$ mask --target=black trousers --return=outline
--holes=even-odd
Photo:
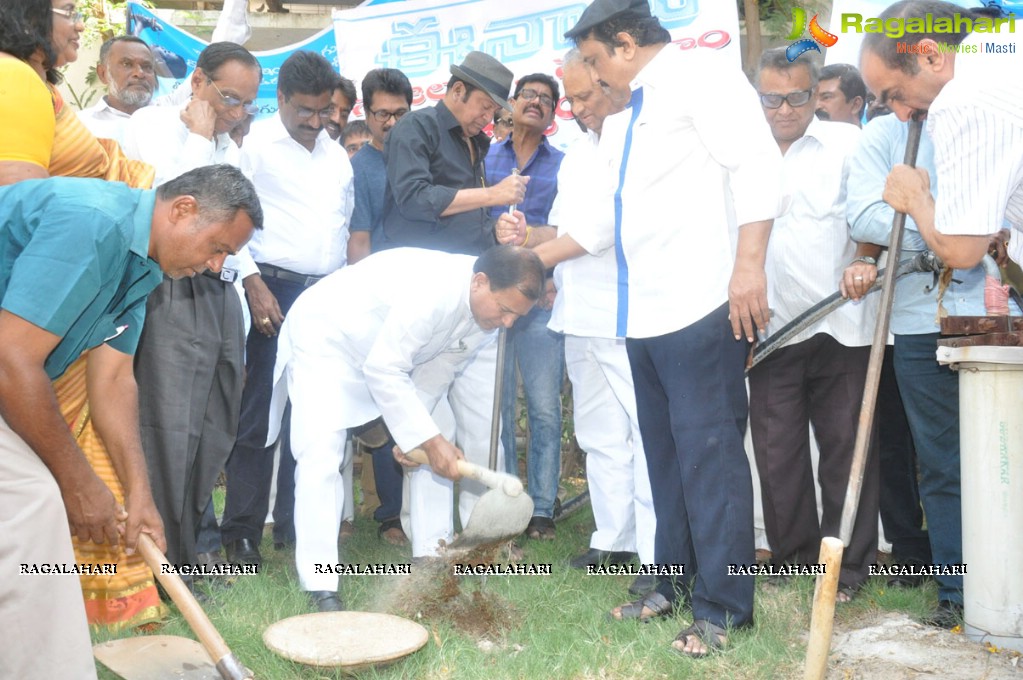
[[[274,445],[266,445],[269,422],[269,411],[277,349],[277,336],[267,337],[253,326],[249,333],[246,346],[246,381],[241,400],[241,418],[237,438],[226,467],[227,479],[225,509],[221,529],[224,544],[241,539],[248,539],[259,545],[268,510],[270,486],[273,476]],[[295,464],[290,445],[290,406],[285,413],[280,442],[281,447],[274,515],[274,541],[282,543],[294,543],[294,474]],[[277,299],[281,311],[286,315],[304,288],[301,284],[264,277],[264,282]]]
[[[668,599],[690,596],[693,616],[721,626],[745,626],[753,621],[754,577],[728,575],[728,564],[754,562],[752,479],[743,443],[748,406],[743,373],[748,344],[733,338],[726,304],[692,325],[661,337],[627,340],[626,344],[635,385],[638,418],[647,460],[657,524],[655,536],[655,561],[659,564],[685,564],[685,577],[659,577],[658,591]]]
[[[750,420],[754,453],[760,477],[767,537],[776,563],[815,564],[819,559],[821,536],[838,536],[853,454],[870,347],[846,347],[827,334],[818,334],[807,340],[779,350],[750,371]],[[875,428],[868,456],[851,539],[843,554],[840,584],[856,588],[868,577],[869,566],[876,561],[879,476]],[[820,453],[818,477],[822,493],[822,518],[818,521],[808,428],[812,424]]]
[[[200,518],[208,504],[215,483],[231,451],[237,431],[243,376],[243,319],[239,296],[231,285],[202,275],[178,280],[167,279],[148,297],[145,323],[134,364],[139,391],[139,415],[142,443],[146,458],[154,500],[164,522],[170,563],[196,563],[196,534]]]

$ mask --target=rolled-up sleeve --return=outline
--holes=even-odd
[[[847,184],[846,216],[852,239],[858,242],[888,246],[895,211],[882,198],[887,177],[896,162],[894,154],[902,153],[905,135],[895,126],[906,125],[894,119],[877,119],[864,127],[855,151],[848,161],[849,172]],[[918,233],[915,223],[907,216],[906,228],[911,231],[904,232],[903,243],[905,247],[919,251],[926,247]],[[918,166],[930,170],[929,144],[922,143],[922,152],[918,157]]]

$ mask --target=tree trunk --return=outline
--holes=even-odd
[[[743,69],[749,76],[754,72],[763,49],[763,44],[760,25],[759,0],[743,0],[745,16],[746,38],[746,51],[743,57]]]

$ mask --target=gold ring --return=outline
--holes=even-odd
[[[854,280],[863,280],[863,276],[856,276],[855,275]]]
[[[269,317],[265,317],[261,319],[261,323],[265,325],[267,325],[271,323],[271,321]]]

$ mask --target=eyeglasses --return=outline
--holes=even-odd
[[[246,104],[236,97],[225,95],[221,92],[215,82],[211,79],[207,77],[207,82],[212,85],[221,98],[224,105],[229,108],[241,107],[246,114],[253,115],[259,113],[259,107],[252,103]]]
[[[542,105],[552,109],[554,105],[554,100],[548,95],[539,93],[537,90],[530,88],[524,88],[519,92],[519,96],[523,98],[526,101],[532,101],[538,98]]]
[[[792,92],[786,95],[774,94],[765,94],[761,93],[759,96],[762,106],[769,109],[777,109],[787,102],[793,109],[804,105],[810,100],[814,87],[806,90]]]
[[[74,24],[77,24],[83,20],[83,13],[75,9],[67,9],[51,8],[51,11],[56,14],[63,16]]]
[[[288,102],[296,111],[296,115],[299,119],[306,120],[312,118],[315,114],[322,120],[326,120],[338,110],[332,105],[323,109],[316,110],[301,106],[297,106]]]
[[[392,112],[384,110],[372,110],[367,107],[365,111],[373,117],[375,121],[382,123],[387,122],[392,116],[396,122],[401,119],[404,115],[408,113],[408,109],[400,109]]]
[[[499,126],[512,127],[513,123],[512,119],[508,118],[499,118],[494,121],[494,127]]]

